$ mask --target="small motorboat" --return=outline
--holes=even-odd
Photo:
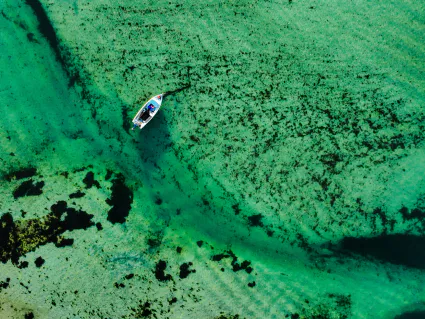
[[[158,112],[162,103],[164,93],[161,94],[153,97],[145,103],[141,109],[138,112],[132,121],[133,122],[133,126],[132,131],[135,127],[139,127],[141,129],[149,123],[149,122]]]

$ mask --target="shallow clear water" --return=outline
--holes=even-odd
[[[117,1],[7,1],[0,2],[0,134],[1,144],[0,251],[0,318],[407,318],[424,315],[424,279],[425,155],[424,5],[419,2],[382,2],[220,1]],[[168,91],[158,114],[143,131],[130,131],[132,117],[149,97]]]

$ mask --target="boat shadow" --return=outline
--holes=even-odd
[[[140,156],[144,163],[149,164],[156,166],[156,164],[165,152],[170,151],[171,145],[170,133],[168,127],[168,122],[164,112],[159,112],[141,131],[137,127],[134,131],[135,134],[137,134],[136,139],[136,147],[139,152]]]

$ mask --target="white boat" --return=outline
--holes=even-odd
[[[132,131],[135,127],[139,127],[141,129],[148,124],[151,119],[157,114],[161,106],[164,94],[160,94],[153,97],[145,103],[142,107],[138,112],[132,121],[133,125]]]

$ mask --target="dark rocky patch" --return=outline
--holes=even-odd
[[[94,174],[91,170],[90,172],[88,172],[83,180],[83,182],[86,186],[87,189],[90,189],[93,185],[97,187],[99,190],[100,186],[99,182],[94,179]]]
[[[68,84],[68,88],[72,88],[71,87],[75,85],[73,84],[80,82],[81,84],[81,78],[79,73],[76,73],[72,75],[69,79]]]
[[[257,215],[248,216],[248,222],[249,226],[254,227],[258,226],[262,227],[263,225],[263,224],[262,220],[263,216],[262,214],[255,214]]]
[[[214,255],[210,258],[214,261],[218,262],[225,258],[227,258],[231,257],[232,259],[231,263],[233,272],[236,272],[241,270],[245,270],[248,274],[252,272],[253,268],[249,265],[251,265],[251,262],[246,260],[244,261],[240,264],[236,261],[238,261],[238,257],[230,250],[226,252],[228,253],[227,254],[225,253]]]
[[[234,263],[232,260],[233,271],[236,272],[240,270],[246,270],[247,274],[248,273],[252,272],[252,268],[251,267],[247,267],[252,263],[249,261],[244,261],[239,265],[235,259]]]
[[[190,263],[184,263],[180,266],[180,270],[179,277],[182,279],[187,278],[190,273],[194,273],[197,271],[188,269],[193,265],[192,262],[188,262]]]
[[[1,281],[0,284],[0,293],[2,289],[5,289],[9,287],[10,279],[11,278],[7,278],[6,281]]]
[[[34,319],[35,318],[33,312],[28,312],[30,313],[26,313],[24,317],[24,319]]]
[[[60,175],[66,177],[64,178],[68,178],[69,174],[69,172],[65,171],[66,172],[61,172]]]
[[[86,166],[88,167],[83,167],[76,169],[73,170],[73,173],[81,172],[89,168],[93,168],[93,165],[89,164],[91,165]]]
[[[402,207],[399,211],[402,215],[404,221],[408,221],[415,220],[419,221],[422,225],[423,228],[425,228],[425,209],[419,208],[418,207],[413,209],[409,211],[409,209],[405,207]]]
[[[112,191],[111,198],[106,200],[106,203],[112,207],[108,213],[108,220],[112,223],[125,223],[126,218],[129,214],[133,200],[133,193],[125,184],[125,178],[120,172],[112,181],[113,184],[111,189]]]
[[[85,193],[84,193],[79,190],[78,191],[71,194],[69,196],[70,199],[79,198],[83,197],[84,195],[85,197]]]
[[[33,251],[38,247],[46,244],[50,242],[56,245],[69,244],[71,240],[61,238],[60,235],[66,231],[71,231],[77,229],[85,229],[94,225],[91,220],[92,216],[83,211],[78,211],[73,208],[68,208],[66,201],[60,201],[51,206],[51,212],[45,216],[39,219],[22,220],[14,221],[10,213],[3,214],[0,219],[0,259],[4,264],[10,259],[14,265],[19,265],[19,258],[28,252]]]
[[[40,268],[45,262],[45,261],[40,255],[39,258],[38,256],[34,262],[36,266],[36,267]]]
[[[114,284],[114,287],[118,289],[119,288],[125,288],[125,285],[123,283],[119,283],[119,285],[116,281]]]
[[[171,305],[177,302],[177,298],[175,297],[172,298],[172,299],[168,301],[169,303],[169,305]]]
[[[18,180],[25,178],[32,177],[37,174],[37,169],[33,167],[28,167],[30,168],[25,168],[15,171],[13,171],[6,175],[5,178],[7,181]]]
[[[203,243],[203,241],[201,240],[199,241],[197,241],[197,245],[198,247],[202,247]]]
[[[227,315],[221,314],[220,316],[213,318],[216,319],[243,319],[238,315]]]
[[[199,143],[200,141],[199,137],[195,136],[196,135],[191,135],[190,138],[193,142]]]
[[[412,312],[407,312],[400,315],[395,316],[394,319],[425,319],[425,311],[414,311]]]
[[[150,249],[154,249],[160,246],[162,242],[163,234],[163,232],[160,231],[150,234],[149,239],[148,237],[147,244],[149,245]]]
[[[180,253],[182,252],[182,248],[181,247],[177,247],[176,249],[177,253],[181,254]]]
[[[425,237],[406,234],[399,234],[391,235],[383,234],[377,237],[368,238],[362,237],[358,238],[352,237],[348,237],[343,239],[340,244],[340,249],[343,251],[351,252],[359,255],[372,257],[383,261],[399,265],[422,269],[425,269],[425,241]]]
[[[129,280],[127,279],[130,279],[134,277],[134,274],[132,273],[127,275],[126,274],[125,279]]]
[[[137,309],[133,309],[134,313],[134,318],[145,318],[150,316],[153,314],[153,310],[151,308],[150,310],[151,304],[149,303],[150,302],[140,303]]]
[[[249,283],[248,282],[248,286],[252,288],[256,286],[256,282],[254,281]]]
[[[234,209],[235,215],[239,215],[241,211],[240,207],[239,209],[239,204],[236,204],[232,205],[232,207],[233,211]]]
[[[208,200],[206,198],[202,197],[202,199],[203,205],[208,206],[210,206],[210,204]]]
[[[27,268],[29,265],[28,261],[22,261],[24,262],[20,262],[19,265],[16,266],[20,269],[22,269]]]
[[[172,279],[172,276],[169,274],[165,275],[166,263],[166,262],[162,260],[158,260],[160,261],[156,264],[155,271],[154,271],[156,279],[160,281],[168,281]]]
[[[157,205],[161,205],[163,202],[161,198],[157,197],[156,196],[155,203]]]
[[[214,261],[220,261],[224,258],[227,258],[231,256],[229,254],[225,254],[223,253],[221,254],[217,254],[212,256],[211,259]]]
[[[27,32],[27,38],[29,42],[31,42],[38,43],[38,42],[34,37],[34,33],[29,32],[28,34]]]
[[[58,237],[58,239],[56,243],[55,242],[55,246],[59,248],[68,246],[72,246],[74,242],[74,239],[66,238],[62,238]]]
[[[107,172],[105,176],[105,180],[108,180],[112,177],[113,171],[112,171],[108,169],[107,168]]]
[[[96,227],[99,231],[103,229],[103,227],[101,223],[99,222],[97,222],[96,225]]]
[[[334,171],[335,168],[338,163],[342,161],[342,159],[340,155],[338,154],[325,154],[320,157],[320,161],[332,171]]]
[[[328,297],[333,299],[337,307],[342,309],[349,310],[351,307],[351,295],[336,294],[330,293],[332,294],[328,294]]]
[[[42,194],[42,189],[44,186],[44,181],[33,183],[33,179],[29,179],[31,180],[25,181],[19,186],[14,190],[13,195],[15,199],[26,196],[37,196],[41,194]]]
[[[87,213],[81,210],[77,211],[76,209],[72,208],[67,208],[66,211],[67,214],[61,224],[65,229],[71,231],[77,229],[86,229],[94,225],[94,222],[90,220],[92,219],[93,215]]]

